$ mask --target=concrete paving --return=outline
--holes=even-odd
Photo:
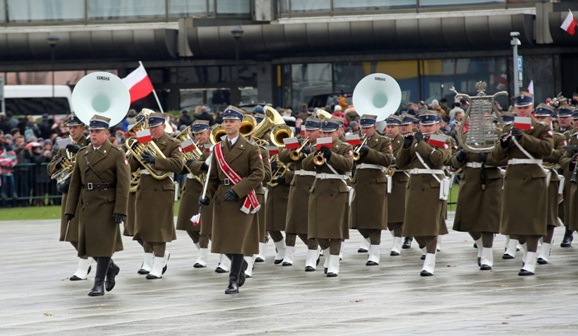
[[[136,272],[141,263],[142,253],[139,244],[124,238],[125,250],[114,256],[121,269],[115,289],[102,297],[88,297],[95,271],[90,274],[88,281],[71,282],[67,279],[75,271],[77,260],[72,246],[57,241],[59,224],[56,220],[14,222],[0,220],[0,234],[2,238],[0,284],[0,335],[287,335],[523,335],[576,335],[578,331],[578,247],[559,248],[564,229],[557,228],[550,265],[537,265],[537,275],[533,277],[518,277],[521,255],[514,260],[501,260],[505,239],[498,235],[494,247],[495,263],[493,271],[479,271],[476,262],[476,250],[467,234],[453,232],[443,237],[442,251],[438,255],[435,277],[419,277],[422,263],[416,243],[398,257],[389,257],[392,238],[386,231],[383,235],[381,264],[376,267],[365,267],[367,255],[356,253],[362,238],[357,232],[351,231],[351,239],[345,242],[339,278],[325,278],[322,267],[315,272],[304,272],[305,246],[298,242],[294,267],[273,265],[274,248],[270,243],[266,263],[256,263],[252,280],[248,279],[238,295],[224,295],[228,276],[215,273],[217,255],[210,255],[209,268],[197,269],[192,268],[197,255],[196,249],[185,232],[178,232],[178,240],[170,244],[171,257],[168,270],[163,279],[154,281],[147,280]],[[449,228],[453,219],[450,213]]]

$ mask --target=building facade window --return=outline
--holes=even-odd
[[[22,22],[45,21],[65,21],[67,20],[76,21],[84,19],[85,7],[84,1],[72,0],[7,0],[8,12],[8,22]],[[3,15],[1,16],[4,20],[4,7],[0,11]],[[2,7],[4,3],[2,0]]]
[[[245,16],[251,14],[251,0],[237,0],[233,1],[221,0],[216,0],[216,10],[217,16],[222,15],[238,15]]]
[[[182,17],[193,16],[208,17],[214,15],[214,4],[215,0],[168,0],[168,8],[170,17]]]
[[[125,19],[129,20],[150,19],[165,18],[166,14],[165,1],[151,0],[126,0],[122,1],[114,0],[88,0],[88,20],[114,20]]]
[[[454,0],[419,0],[419,7],[440,7],[447,6],[456,7],[456,1]],[[489,5],[506,4],[506,0],[460,0],[459,3],[460,6],[466,6],[485,5]]]
[[[393,0],[389,1],[375,0],[361,0],[357,1],[345,0],[333,0],[333,9],[335,12],[344,11],[368,11],[389,9],[408,8],[416,8],[416,0]]]

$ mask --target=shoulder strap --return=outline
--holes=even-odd
[[[101,176],[93,167],[88,160],[86,153],[85,152],[84,158],[88,167],[92,170],[103,183],[108,183],[108,182],[104,180]]]

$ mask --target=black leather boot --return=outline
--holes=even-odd
[[[115,278],[118,274],[120,271],[120,267],[114,263],[114,262],[111,258],[110,263],[108,270],[106,274],[105,287],[106,291],[110,291],[115,287],[116,281],[115,283]]]
[[[563,240],[561,244],[561,247],[566,248],[571,247],[571,246],[573,239],[573,231],[566,228],[565,234]]]
[[[105,279],[109,266],[111,258],[109,257],[97,257],[97,265],[94,283],[93,287],[88,294],[90,296],[100,296],[104,295],[104,283]]]
[[[402,245],[402,249],[409,249],[411,248],[411,244],[413,240],[413,237],[406,237]]]
[[[243,273],[243,277],[242,281],[244,284],[244,273],[243,266],[248,267],[244,259],[242,254],[228,254],[227,257],[231,260],[231,264],[229,276],[229,284],[226,290],[225,289],[225,294],[235,294],[239,293],[239,288],[242,284],[240,285],[241,278],[240,274]]]

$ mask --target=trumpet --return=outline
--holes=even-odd
[[[294,149],[289,153],[289,157],[294,161],[296,161],[300,159],[302,153],[301,152],[304,147],[309,144],[310,140],[308,136],[302,143],[300,147],[298,149]]]
[[[360,152],[361,147],[365,146],[366,145],[369,138],[370,137],[364,136],[363,139],[362,143],[355,148],[353,152],[353,157],[354,161],[358,161],[361,157]]]
[[[326,161],[325,157],[324,157],[322,152],[318,152],[313,159],[313,163],[318,166],[322,166]]]

